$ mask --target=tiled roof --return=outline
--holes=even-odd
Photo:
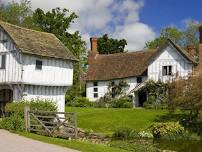
[[[125,78],[144,75],[147,69],[149,62],[157,56],[163,49],[164,48],[171,44],[177,51],[189,61],[195,64],[197,64],[197,62],[184,50],[178,45],[169,39],[168,39],[166,43],[161,47],[159,49],[147,50],[133,52],[125,53],[120,53],[107,55],[103,55],[97,54],[93,56],[94,55],[89,55],[89,58],[91,58],[91,62],[90,62],[87,74],[87,81],[88,81],[111,80]]]
[[[147,62],[149,58],[153,55],[155,51],[153,50],[141,51],[125,53],[120,53],[108,55],[101,55],[97,54],[95,58],[93,63],[89,65],[88,71],[87,74],[87,81],[96,80],[110,80],[114,79],[125,78],[134,76],[138,76],[143,74],[147,68]]]
[[[54,34],[43,32],[41,32],[25,28],[14,25],[4,22],[0,21],[0,26],[10,37],[14,42],[19,50],[23,53],[48,57],[56,58],[73,60],[77,60],[74,56],[61,42]]]

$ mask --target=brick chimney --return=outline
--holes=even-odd
[[[191,57],[194,57],[196,54],[196,47],[193,45],[188,45],[187,47],[187,51]]]
[[[198,64],[195,68],[194,72],[196,75],[201,74],[202,74],[202,26],[200,26],[199,29],[199,46],[198,55],[198,59],[199,63]]]
[[[91,49],[88,53],[88,63],[89,65],[93,64],[95,60],[97,55],[98,55],[97,46],[97,38],[95,37],[91,37],[90,40],[91,45]]]
[[[92,37],[90,38],[91,48],[92,53],[93,52],[97,52],[97,38],[96,37]]]

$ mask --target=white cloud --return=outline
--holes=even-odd
[[[129,45],[126,46],[126,49],[130,51],[134,51],[139,50],[145,47],[145,42],[150,41],[154,39],[156,35],[155,34],[149,26],[145,24],[136,22],[138,23],[134,23],[130,24],[117,28],[116,33],[115,31],[114,37],[119,38],[126,38]]]
[[[151,40],[155,38],[155,34],[151,28],[147,25],[140,22],[139,15],[139,11],[144,5],[144,0],[31,0],[32,9],[41,8],[46,11],[50,10],[57,7],[66,8],[76,13],[80,18],[76,19],[69,30],[71,32],[78,30],[80,31],[83,38],[89,45],[89,40],[90,36],[100,36],[103,34],[107,33],[115,37],[120,39],[125,38],[128,43],[127,49],[130,50],[143,49],[145,42]],[[21,0],[13,0],[18,2]]]

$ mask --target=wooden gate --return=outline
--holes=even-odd
[[[69,138],[69,137],[73,138],[77,138],[77,120],[76,115],[75,113],[59,112],[42,111],[30,110],[29,107],[25,107],[24,113],[25,123],[25,127],[26,131],[31,132],[43,134],[50,136],[60,137]]]

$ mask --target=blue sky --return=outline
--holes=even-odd
[[[185,25],[185,21],[189,19],[195,20],[198,21],[202,21],[202,15],[201,10],[202,4],[202,0],[145,0],[144,2],[144,6],[140,11],[140,20],[146,24],[147,24],[152,27],[155,31],[159,32],[161,28],[165,27],[169,25],[174,25],[182,29]]]
[[[89,48],[89,38],[93,36],[101,36],[106,33],[115,38],[121,39],[122,38],[126,39],[128,43],[126,49],[130,51],[134,51],[142,49],[145,47],[145,43],[154,39],[159,35],[161,29],[167,26],[176,26],[179,28],[185,28],[187,21],[192,20],[199,22],[202,21],[202,16],[200,12],[202,5],[202,0],[30,0],[32,9],[41,8],[46,11],[50,10],[55,7],[66,8],[76,13],[80,17],[74,21],[76,22],[70,26],[69,32],[74,32],[78,30],[81,34],[84,41],[85,40]],[[13,0],[0,0],[6,2]],[[19,2],[21,0],[14,0],[15,2]]]

